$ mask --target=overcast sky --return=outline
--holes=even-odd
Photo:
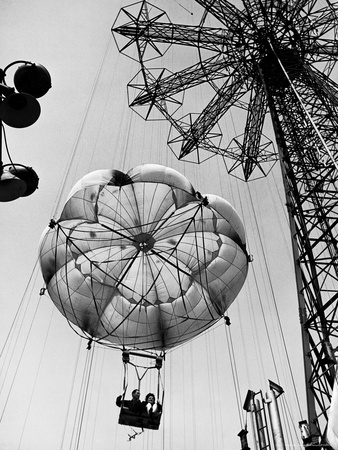
[[[284,396],[296,427],[305,414],[300,334],[288,229],[278,166],[264,179],[247,184],[227,175],[222,159],[213,158],[199,166],[178,161],[165,145],[169,128],[166,122],[146,122],[129,108],[126,85],[139,71],[138,63],[118,53],[110,31],[121,6],[126,6],[128,2],[113,0],[58,0],[3,0],[0,20],[1,50],[1,67],[22,59],[43,64],[50,72],[53,86],[47,95],[40,99],[42,113],[35,125],[25,129],[5,128],[12,161],[34,167],[40,178],[39,190],[31,196],[0,205],[1,252],[0,257],[0,340],[5,346],[0,363],[0,439],[1,449],[48,450],[81,448],[98,450],[131,448],[144,449],[150,448],[200,450],[207,448],[233,450],[240,447],[238,433],[246,422],[242,407],[248,389],[266,392],[268,379],[281,384],[286,392]],[[130,428],[119,426],[115,397],[122,391],[123,371],[120,352],[99,347],[88,352],[84,341],[70,327],[46,295],[38,295],[44,286],[37,263],[39,238],[52,217],[57,219],[68,192],[77,180],[92,170],[111,167],[126,171],[138,164],[151,162],[171,166],[185,174],[199,192],[221,195],[232,203],[243,219],[247,232],[249,251],[254,258],[246,284],[230,311],[231,327],[226,329],[222,321],[210,332],[168,354],[163,372],[166,393],[161,431],[148,431],[127,443]],[[155,5],[167,11],[173,22],[199,24],[202,11],[193,1],[154,1]],[[172,47],[168,52],[168,59],[184,66],[197,62],[197,53],[190,49],[178,52]],[[90,355],[93,359],[86,406],[82,408],[81,385]],[[301,407],[299,411],[280,332],[283,331]],[[142,385],[142,396],[155,389],[156,381],[151,375]],[[192,100],[196,112],[206,104],[201,91]],[[241,126],[240,119],[234,115],[231,123],[222,123],[226,130]],[[5,80],[11,86],[15,69],[10,69]],[[130,371],[130,391],[135,385],[134,374]],[[78,417],[77,408],[84,413],[83,422]],[[4,151],[3,162],[9,163]],[[191,111],[184,109],[181,116]]]

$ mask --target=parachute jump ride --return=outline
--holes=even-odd
[[[135,366],[139,384],[149,368],[158,369],[157,399],[160,397],[160,371],[165,352],[195,337],[219,320],[237,296],[246,279],[249,259],[246,249],[244,226],[236,211],[226,200],[215,195],[201,195],[184,176],[175,170],[159,165],[145,164],[124,173],[118,170],[97,170],[83,177],[72,189],[59,219],[51,222],[41,238],[40,249],[40,263],[47,290],[53,302],[77,333],[89,340],[122,350],[124,372],[123,401],[128,385],[127,364]],[[136,415],[124,408],[123,402],[118,423],[142,428],[159,429],[160,414],[156,421]],[[129,354],[156,359],[155,366],[149,367],[139,366],[130,360]],[[162,385],[162,403],[165,390]],[[139,375],[140,367],[145,373]]]

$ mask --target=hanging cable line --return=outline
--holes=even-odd
[[[27,311],[29,304],[28,300],[24,307],[24,302],[28,299],[29,295],[28,289],[33,283],[33,276],[37,277],[38,260],[36,260],[35,264],[31,273],[23,295],[16,311],[15,315],[8,332],[0,353],[0,360],[3,360],[5,351],[10,344],[10,339],[14,339],[15,329],[16,328],[21,326]],[[16,340],[20,337],[18,332],[16,335]],[[22,310],[25,306],[25,311]],[[1,373],[2,368],[0,372]],[[2,378],[5,379],[5,377]]]
[[[19,356],[18,361],[14,370],[14,374],[11,377],[10,387],[8,389],[7,395],[1,412],[0,419],[0,423],[2,422],[11,394],[13,388],[15,383],[16,379],[22,360],[24,354],[28,343],[28,339],[30,335],[33,328],[33,325],[37,315],[40,302],[40,297],[37,303],[36,303],[32,318],[25,338],[24,344],[22,348]],[[2,391],[7,376],[9,372],[11,362],[14,355],[15,348],[18,342],[19,336],[19,330],[17,334],[14,347],[9,361],[7,367],[6,373],[4,379],[0,392]],[[11,329],[11,333],[14,333],[14,325]],[[14,318],[19,320],[19,313]],[[22,303],[19,304],[22,305]]]
[[[231,329],[226,324],[224,320],[224,327],[229,355],[229,360],[230,362],[233,381],[234,388],[236,397],[237,407],[240,425],[243,429],[243,421],[242,396],[240,391],[240,387],[237,368],[235,355],[234,352],[234,348],[231,335]]]
[[[291,370],[290,363],[287,350],[286,352],[287,364],[292,381],[293,385],[292,385],[295,395],[299,411],[301,415],[299,398],[298,393],[295,387],[293,371]],[[270,351],[273,361],[278,380],[279,378],[279,372],[277,362],[275,359],[274,354],[272,347],[272,342],[270,337],[268,341],[270,347]],[[251,195],[251,190],[249,199],[253,212],[253,216],[255,219],[255,229],[260,230],[257,218],[255,215],[255,212]],[[276,303],[275,298],[273,295],[276,314],[275,314],[277,319],[279,323],[279,330],[280,328],[280,320]],[[260,292],[255,273],[256,271],[256,267],[257,266],[253,265],[253,274],[256,281],[257,292]],[[239,196],[240,209],[244,215],[244,208],[242,200],[242,196]],[[262,305],[261,295],[259,295],[262,314],[264,318],[265,317],[264,309]],[[270,334],[268,328],[266,320],[264,319],[265,323],[265,329],[268,336]],[[230,200],[238,205],[238,202],[234,200],[233,193]],[[253,330],[257,330],[257,325],[252,325]],[[265,272],[269,274],[269,269],[270,268],[266,267]],[[286,345],[284,341],[284,350],[286,350]],[[256,348],[260,348],[260,344],[257,344]],[[275,180],[276,191],[278,191]],[[294,428],[294,434],[297,435],[297,434]],[[271,289],[272,288],[271,279],[270,280]],[[250,316],[253,318],[254,314]],[[237,306],[240,307],[240,304]],[[281,338],[284,339],[284,336]],[[258,343],[258,337],[257,340]]]
[[[91,377],[95,346],[93,346],[91,350],[87,354],[81,385],[79,397],[77,407],[71,442],[71,449],[73,444],[74,450],[79,450],[80,441],[82,436],[82,430],[87,403],[89,389],[89,385]]]
[[[22,429],[21,428],[21,433],[18,450],[21,448],[24,433],[25,433],[27,422],[30,412],[33,398],[36,391],[37,384],[43,359],[44,358],[51,327],[53,316],[54,310],[50,316],[49,321],[49,322],[46,328],[46,333],[43,346],[39,360],[39,361],[36,367],[36,372],[34,381],[31,390],[28,406],[26,411],[25,418]]]
[[[66,443],[66,437],[67,427],[69,423],[70,414],[71,408],[72,398],[75,387],[75,386],[77,379],[77,368],[79,365],[80,356],[82,345],[82,343],[79,339],[77,352],[73,371],[73,375],[69,394],[66,411],[67,411],[65,418],[64,423],[61,442],[61,450],[63,449]]]
[[[262,239],[259,231],[258,236],[261,242],[261,247],[263,255],[264,262],[267,270],[267,274],[272,297],[279,329],[287,362],[294,390],[295,397],[296,397],[300,416],[301,418],[301,411],[299,398],[295,383],[294,377],[289,358],[288,350],[286,344],[284,335],[281,323],[277,305],[272,282],[269,271],[263,244]],[[274,355],[271,344],[271,341],[269,337],[269,346],[275,369],[277,380],[279,383],[279,376],[277,367]],[[260,303],[264,322],[266,331],[269,336],[268,328],[261,300],[260,299]],[[252,208],[254,216],[255,221],[257,226],[257,230],[259,230],[256,214],[254,208]],[[252,198],[249,190],[250,201],[252,202]],[[256,284],[257,284],[257,280],[255,275]]]
[[[78,144],[83,133],[94,96],[98,86],[98,82],[103,69],[111,42],[111,37],[109,37],[106,44],[104,53],[99,67],[95,78],[93,84],[83,116],[77,136],[71,154],[67,167],[62,180],[59,186],[59,190],[56,199],[51,217],[55,216],[56,212],[59,208],[61,199],[70,176],[70,170],[73,168],[75,157],[80,148]]]
[[[289,405],[284,396],[281,397],[282,412],[284,419],[285,426],[284,429],[286,429],[289,436],[289,442],[294,442],[296,439],[300,448],[302,444],[298,431],[296,427],[297,420],[293,417],[292,413],[289,407]]]

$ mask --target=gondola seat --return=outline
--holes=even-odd
[[[161,413],[156,413],[149,417],[147,414],[137,414],[125,407],[121,407],[120,412],[119,419],[118,423],[122,425],[128,425],[132,427],[136,427],[149,429],[158,430],[159,428],[161,417]]]

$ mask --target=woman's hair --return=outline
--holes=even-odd
[[[155,401],[155,395],[152,393],[148,393],[145,398],[145,400],[147,403],[150,396],[151,398],[151,395],[154,399]]]

